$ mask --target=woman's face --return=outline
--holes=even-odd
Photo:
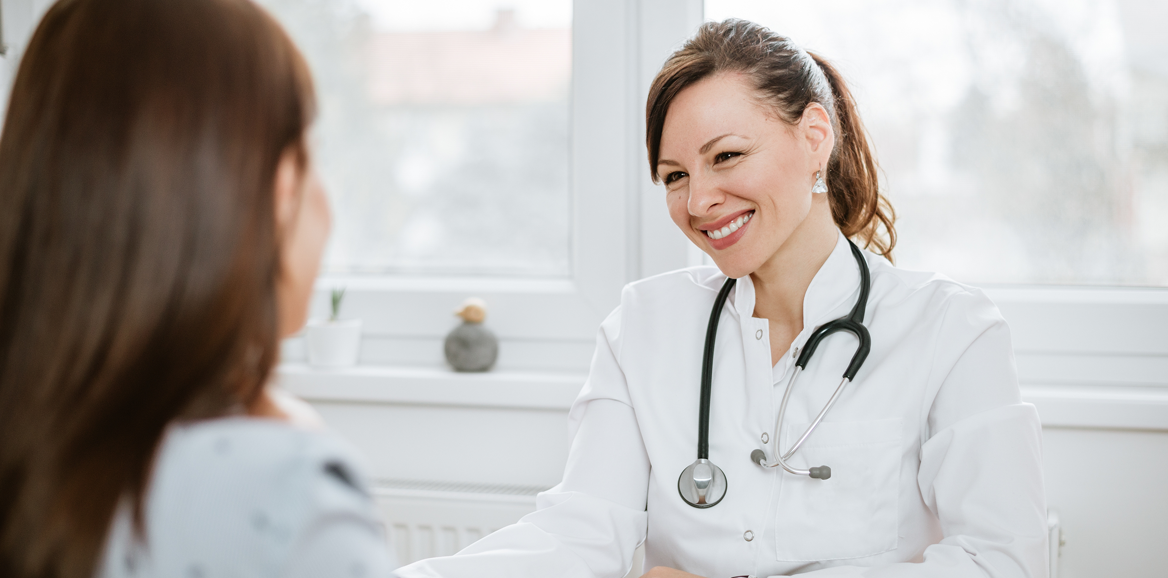
[[[331,218],[327,197],[309,155],[309,159],[302,167],[293,148],[282,156],[276,175],[275,198],[277,225],[281,240],[280,250],[281,270],[277,286],[280,338],[287,337],[298,331],[306,323],[309,303],[331,225]]]
[[[744,75],[725,73],[705,79],[679,92],[669,107],[663,127],[658,173],[666,188],[669,211],[674,223],[730,277],[738,278],[754,272],[779,251],[807,217],[814,203],[827,203],[826,195],[812,195],[815,172],[825,166],[834,140],[825,109],[814,103],[795,126],[784,122],[758,100]]]

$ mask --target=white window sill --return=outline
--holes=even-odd
[[[1063,385],[1023,385],[1021,389],[1023,401],[1036,405],[1044,427],[1138,430],[1168,432],[1168,387],[1160,386],[1129,387],[1104,385],[1092,386]]]
[[[316,369],[304,364],[282,364],[276,369],[280,384],[290,392],[310,402],[448,406],[483,408],[508,408],[567,411],[578,394],[587,376],[576,373],[497,371],[482,373],[459,373],[439,368],[367,366],[339,369]],[[1168,387],[1158,386],[1131,387],[1104,385],[1051,385],[1023,384],[1022,400],[1036,405],[1045,427],[1090,428],[1168,431]]]
[[[390,404],[533,409],[566,411],[577,396],[586,378],[584,374],[516,371],[495,371],[480,373],[460,373],[441,368],[382,366],[362,366],[334,369],[317,369],[304,364],[280,364],[276,370],[279,384],[292,393],[310,402],[382,403]]]

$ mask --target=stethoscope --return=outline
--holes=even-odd
[[[868,355],[870,348],[870,336],[863,322],[870,289],[870,273],[861,251],[849,240],[850,248],[859,268],[861,278],[860,295],[850,314],[825,324],[812,333],[797,360],[782,400],[772,438],[774,462],[767,461],[767,453],[760,449],[752,451],[750,460],[766,468],[781,467],[789,473],[822,480],[830,479],[831,469],[825,465],[804,470],[792,467],[786,462],[808,438],[840,396],[846,385],[854,378]],[[855,335],[859,343],[838,387],[814,420],[800,438],[785,454],[780,451],[780,434],[788,401],[798,376],[804,369],[821,341],[830,335],[844,330]],[[708,323],[702,363],[698,434],[698,459],[683,470],[678,481],[678,489],[683,501],[696,508],[709,508],[719,503],[725,495],[727,487],[726,477],[723,471],[709,460],[709,421],[713,354],[718,322],[723,308],[736,279],[728,278],[717,295]]]

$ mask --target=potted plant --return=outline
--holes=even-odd
[[[359,319],[350,319],[342,320],[339,316],[345,290],[344,288],[331,290],[331,312],[328,320],[313,320],[307,324],[307,344],[309,363],[316,367],[343,367],[355,365],[358,358],[362,323]]]

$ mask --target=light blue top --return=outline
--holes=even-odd
[[[365,577],[388,576],[395,565],[355,450],[333,434],[302,429],[276,420],[233,417],[170,427],[161,444],[145,503],[145,541],[134,539],[129,504],[123,503],[113,521],[97,576],[104,578],[129,577],[205,578],[222,577]]]

